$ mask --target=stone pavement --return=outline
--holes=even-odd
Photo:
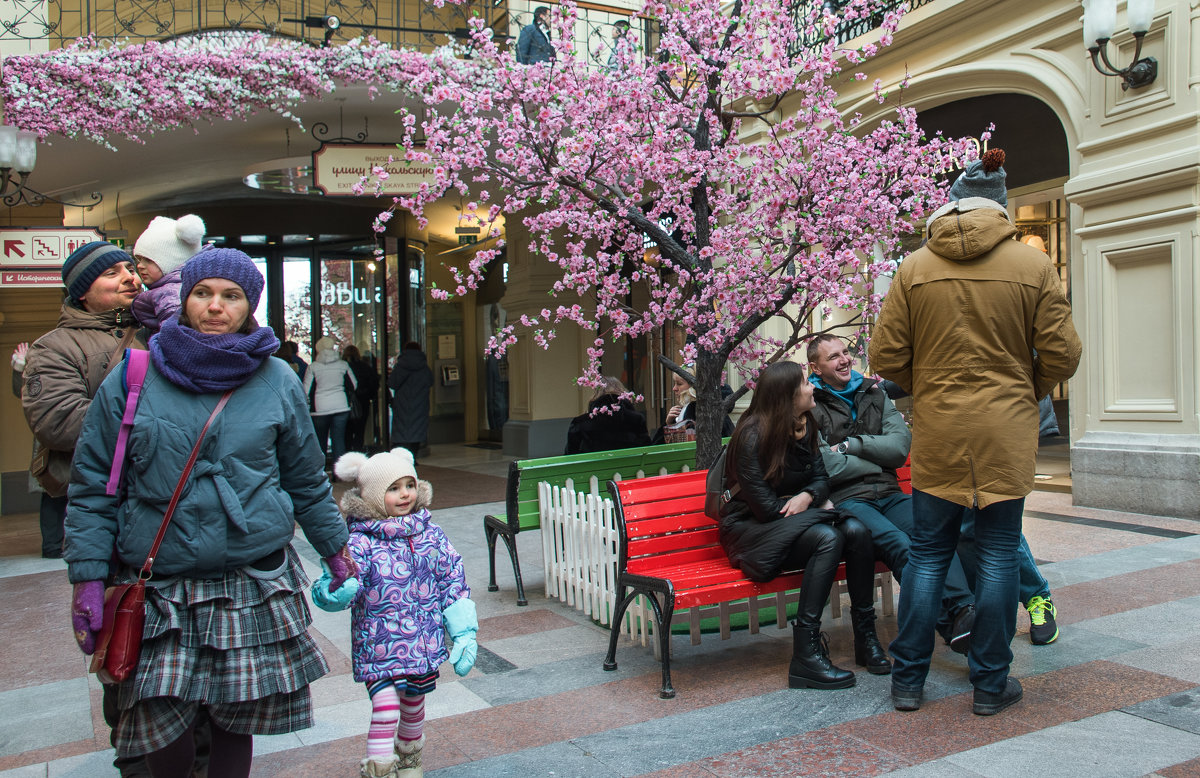
[[[445,667],[437,690],[428,697],[425,761],[428,776],[805,776],[809,775],[986,776],[1200,776],[1200,566],[1200,524],[1185,520],[1075,508],[1069,494],[1036,492],[1027,501],[1025,530],[1059,609],[1060,639],[1050,646],[1030,646],[1024,610],[1020,610],[1013,671],[1026,687],[1025,700],[995,717],[974,717],[964,658],[939,645],[926,691],[929,701],[916,713],[900,714],[890,707],[887,678],[858,672],[858,686],[842,691],[788,690],[785,683],[792,633],[766,626],[760,634],[706,635],[698,647],[683,636],[672,639],[675,700],[659,700],[660,668],[649,649],[622,640],[614,673],[601,670],[608,633],[569,606],[543,596],[539,533],[518,537],[530,605],[517,608],[506,554],[499,561],[501,591],[489,594],[482,514],[504,510],[501,502],[440,510],[433,513],[467,561],[468,578],[481,616],[478,666],[464,679]],[[0,778],[115,776],[99,706],[99,690],[71,636],[68,617],[70,592],[63,563],[37,558],[35,515],[0,518]],[[288,736],[257,738],[253,776],[354,777],[364,751],[370,708],[364,689],[350,679],[348,615],[314,611],[314,631],[334,670],[314,685],[317,726]],[[451,461],[436,453],[427,464],[460,469],[463,475],[504,475],[506,460],[496,452],[457,448]],[[853,668],[849,618],[824,620],[835,662]],[[316,553],[300,539],[297,544],[311,574],[317,571]],[[884,640],[895,636],[895,617],[879,622]]]

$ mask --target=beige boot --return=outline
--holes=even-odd
[[[402,740],[397,737],[394,742],[394,750],[398,757],[398,769],[396,773],[396,778],[423,778],[423,771],[421,755],[426,736],[422,735],[419,739],[414,741]]]
[[[393,755],[392,757],[378,760],[374,759],[363,759],[360,764],[360,778],[398,778],[401,774],[399,771],[399,761],[397,757]]]

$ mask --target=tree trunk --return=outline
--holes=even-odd
[[[724,361],[717,356],[700,350],[697,355],[695,378],[697,412],[696,417],[696,468],[705,470],[716,459],[722,447],[721,436],[723,420],[726,415],[721,392],[721,377]]]

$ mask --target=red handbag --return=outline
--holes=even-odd
[[[106,588],[103,624],[98,634],[90,668],[102,683],[119,683],[131,677],[136,669],[140,655],[145,619],[145,594],[146,582],[150,577],[153,563],[189,476],[197,459],[200,447],[211,423],[225,406],[232,393],[232,389],[223,394],[201,431],[174,491],[146,560],[135,582],[115,585]]]

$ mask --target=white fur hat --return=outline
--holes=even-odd
[[[133,251],[135,258],[140,256],[155,262],[165,275],[179,268],[189,259],[200,251],[206,225],[198,215],[188,214],[176,220],[162,216],[155,217],[147,228],[137,239]]]
[[[356,481],[361,497],[369,506],[385,515],[384,496],[391,485],[403,477],[410,477],[417,480],[413,455],[408,449],[400,447],[370,457],[358,452],[346,453],[335,462],[334,474],[342,481]]]

